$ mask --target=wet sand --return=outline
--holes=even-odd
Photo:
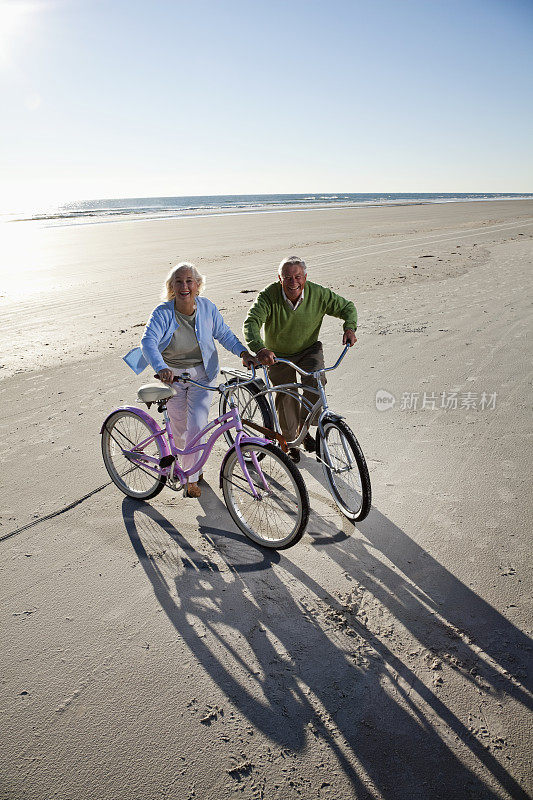
[[[2,263],[10,269],[1,291],[4,486],[0,538],[35,523],[0,542],[3,619],[1,747],[2,798],[275,798],[524,798],[531,790],[531,672],[530,465],[532,200],[262,214],[43,228],[13,222]],[[303,256],[311,278],[354,300],[359,312],[358,344],[327,384],[331,406],[345,415],[368,456],[375,506],[366,521],[354,528],[334,508],[315,460],[303,454],[301,465],[314,511],[302,542],[280,555],[257,549],[236,531],[222,502],[217,477],[222,446],[211,457],[200,502],[165,491],[148,504],[134,503],[108,485],[100,455],[99,428],[107,411],[134,401],[139,380],[120,359],[136,343],[171,263],[191,259],[208,275],[207,293],[238,334],[254,292],[273,279],[279,259],[290,252]],[[326,318],[322,338],[329,363],[340,352],[340,322]],[[375,407],[380,389],[396,398],[388,412]]]

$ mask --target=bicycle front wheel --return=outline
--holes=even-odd
[[[259,389],[253,384],[248,384],[237,387],[232,393],[232,396],[237,406],[246,434],[250,436],[258,436],[258,431],[245,423],[248,420],[258,425],[269,429],[273,429],[272,415],[267,401],[264,395],[257,397]],[[224,414],[230,410],[229,398],[225,395],[221,395],[219,406],[220,415]],[[224,432],[224,436],[229,446],[234,445],[236,430],[233,428]],[[234,385],[239,383],[239,378],[234,378],[229,383]]]
[[[317,436],[319,453],[325,476],[330,488],[331,493],[336,503],[344,515],[353,521],[362,521],[369,513],[371,506],[371,489],[370,478],[365,458],[361,448],[355,436],[347,424],[340,420],[324,422],[324,438]],[[326,448],[331,464],[331,468],[328,464]]]
[[[223,466],[222,485],[224,499],[231,516],[240,529],[253,541],[268,548],[283,549],[295,544],[302,536],[307,524],[309,515],[309,500],[304,482],[299,472],[290,459],[274,445],[244,444],[241,448],[250,477],[259,495],[259,499],[254,498],[252,491],[240,465],[235,448],[231,451]],[[251,453],[256,455],[255,463]]]
[[[142,443],[154,436],[153,432],[144,420],[134,412],[128,411],[118,411],[106,421],[102,435],[102,453],[105,465],[112,480],[121,491],[130,497],[141,500],[149,499],[160,493],[166,482],[166,476],[157,475],[128,459],[124,452],[133,451],[160,459],[164,456],[159,436],[145,446]]]

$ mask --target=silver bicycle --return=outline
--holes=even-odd
[[[340,415],[330,410],[322,379],[325,374],[337,368],[350,348],[346,345],[335,365],[312,372],[307,372],[288,360],[280,358],[276,362],[289,364],[302,376],[315,378],[316,386],[305,385],[305,391],[314,393],[317,397],[314,404],[301,394],[303,384],[295,382],[271,386],[267,369],[263,367],[264,379],[257,378],[249,383],[249,377],[241,370],[222,368],[222,373],[230,378],[226,384],[234,387],[232,392],[241,416],[244,430],[251,435],[258,432],[275,442],[284,451],[299,446],[309,431],[311,420],[317,420],[316,459],[321,463],[330,492],[338,507],[346,517],[354,521],[362,521],[368,514],[371,507],[371,486],[369,472],[363,452],[353,432]],[[286,394],[297,399],[308,413],[296,439],[288,442],[283,438],[273,397],[278,393]],[[225,413],[229,406],[228,394],[222,394],[220,400],[220,414]],[[228,431],[224,433],[229,445],[233,444],[234,431]]]

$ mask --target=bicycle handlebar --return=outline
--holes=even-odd
[[[211,391],[222,391],[221,386],[226,386],[226,384],[222,384],[219,386],[210,386],[194,380],[187,372],[182,375],[178,375],[173,378],[173,382],[179,383],[181,382],[186,383],[190,383],[201,388]],[[256,370],[254,365],[252,363],[251,368],[252,375],[251,375],[250,379],[239,383],[240,386],[250,383],[256,378]],[[155,373],[154,378],[161,380],[157,374]]]
[[[275,363],[284,363],[294,368],[300,375],[308,377],[313,375],[314,373],[303,370],[298,366],[292,362],[286,359],[276,357]],[[314,371],[316,372],[324,372],[331,371],[337,368],[345,356],[350,346],[349,344],[346,344],[337,361],[333,366],[327,368],[325,367],[319,370]]]

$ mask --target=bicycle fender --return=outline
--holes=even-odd
[[[263,379],[259,377],[257,377],[250,382],[249,386],[254,386],[259,392],[267,387]],[[233,374],[232,380],[234,380],[240,376]],[[243,377],[246,377],[245,373],[241,373]],[[232,374],[230,371],[228,374]],[[228,381],[229,384],[232,381]],[[220,370],[223,372],[225,370]]]
[[[154,434],[162,433],[162,429],[158,425],[156,421],[145,411],[137,407],[129,406],[124,406],[116,409],[107,416],[102,425],[100,432],[102,434],[108,420],[116,413],[122,411],[129,411],[134,413],[143,420]],[[163,456],[171,454],[166,438],[162,435],[160,439]]]
[[[220,467],[219,478],[219,488],[222,489],[223,481],[222,483],[222,478],[225,465],[232,452],[236,449],[234,444],[226,453],[223,459]],[[257,437],[246,437],[244,444],[252,444],[265,445],[270,444],[269,440],[263,438]]]
[[[257,377],[251,381],[249,385],[253,386],[259,390],[259,391],[265,388],[266,388],[266,386],[263,379],[259,377]]]
[[[336,422],[340,421],[345,418],[341,415],[328,411],[323,418],[318,420],[318,429],[321,437],[324,438],[323,424],[329,422]],[[316,440],[316,452],[317,456],[321,455],[319,454],[319,438],[317,435]]]

